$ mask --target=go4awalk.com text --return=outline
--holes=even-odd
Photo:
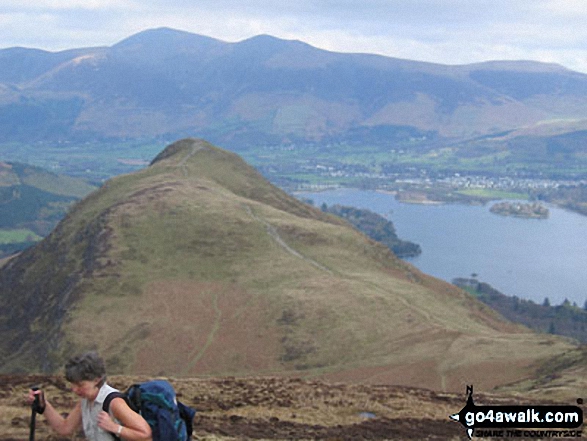
[[[469,437],[506,438],[520,437],[529,438],[582,438],[583,411],[580,407],[572,405],[505,405],[479,406],[474,403],[472,395],[473,391],[472,386],[467,386],[468,397],[466,406],[459,412],[450,416],[454,420],[460,422],[465,428]],[[578,399],[578,403],[583,401]]]
[[[582,438],[582,430],[530,430],[508,429],[494,430],[486,429],[476,429],[473,434],[474,437],[483,438],[535,438],[539,439],[556,438]]]

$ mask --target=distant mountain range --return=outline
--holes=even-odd
[[[248,144],[277,144],[297,142],[346,143],[387,143],[399,139],[409,139],[435,145],[490,136],[527,136],[546,131],[549,136],[587,129],[587,76],[556,65],[525,61],[491,62],[460,66],[439,65],[366,54],[342,54],[318,49],[299,41],[287,41],[264,35],[236,43],[228,43],[194,34],[164,28],[140,32],[110,47],[83,48],[54,53],[33,49],[15,48],[0,50],[0,142],[78,140],[198,136],[235,147]]]
[[[508,322],[469,295],[454,286],[425,275],[393,255],[388,248],[365,237],[340,218],[303,203],[273,186],[238,156],[201,140],[186,139],[166,147],[145,170],[114,178],[76,205],[47,238],[8,261],[0,270],[0,372],[53,372],[74,352],[95,347],[106,357],[110,372],[156,375],[319,375],[335,380],[371,381],[462,391],[466,380],[484,389],[518,380],[532,374],[539,364],[575,347],[553,336],[536,334]]]

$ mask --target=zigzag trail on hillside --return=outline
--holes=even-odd
[[[330,274],[334,274],[331,270],[327,268],[313,259],[303,255],[286,243],[273,226],[267,221],[257,216],[249,205],[243,203],[242,205],[251,218],[264,225],[267,232],[272,239],[281,247],[290,254],[309,263],[317,268]],[[218,298],[217,293],[213,293],[213,302],[215,314],[214,323],[203,347],[198,350],[192,357],[191,355],[189,365],[185,368],[185,372],[191,371],[194,367],[204,355],[213,342],[216,334],[220,327],[220,323],[222,316],[222,312],[218,306]],[[207,148],[205,145],[195,144],[191,146],[191,150],[175,167],[180,168],[184,177],[189,178],[189,172],[186,163],[191,158],[198,152]]]
[[[265,227],[268,234],[276,243],[290,254],[307,262],[319,269],[333,275],[332,271],[309,257],[303,255],[286,243],[276,230],[270,223],[256,215],[252,210],[250,206],[244,203],[243,206],[249,215],[258,222],[262,223]],[[207,149],[205,145],[194,143],[191,147],[191,151],[178,163],[173,167],[181,168],[183,174],[186,179],[189,175],[186,165],[187,161],[199,151]]]
[[[448,360],[443,360],[438,364],[437,370],[440,380],[440,390],[447,391],[447,383],[448,385],[447,373],[451,367],[447,361]],[[447,354],[455,343],[454,339],[446,350]]]
[[[198,362],[202,359],[207,350],[212,344],[215,338],[216,334],[220,328],[220,324],[222,317],[222,312],[218,306],[218,294],[214,292],[212,293],[213,299],[213,304],[215,316],[213,325],[206,339],[206,342],[203,347],[198,349],[194,355],[190,357],[190,361],[184,370],[185,374],[186,373],[193,369]],[[198,152],[207,148],[205,145],[194,143],[191,147],[191,151],[178,163],[174,166],[181,169],[184,178],[189,178],[189,171],[186,165],[187,161],[191,158]]]
[[[222,319],[222,312],[218,305],[218,292],[211,292],[212,298],[212,303],[215,315],[214,322],[210,331],[207,337],[204,345],[196,351],[195,355],[190,356],[190,360],[184,370],[184,374],[189,373],[203,357],[207,350],[212,344],[218,331],[220,328],[220,323]]]
[[[308,257],[303,255],[297,251],[287,244],[275,229],[270,223],[254,214],[250,206],[243,204],[248,214],[255,220],[261,223],[265,226],[267,232],[272,239],[280,246],[290,254],[307,262],[319,269],[329,273],[330,274],[334,274],[331,270],[322,265],[316,261]]]
[[[191,148],[191,150],[175,167],[181,168],[183,174],[186,179],[189,175],[189,174],[188,170],[185,164],[191,157],[195,155],[198,151],[203,150],[206,148],[204,145],[194,143]]]

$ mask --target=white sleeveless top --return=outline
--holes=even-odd
[[[112,441],[115,439],[112,433],[104,430],[98,427],[97,419],[99,414],[102,410],[103,403],[107,396],[112,392],[116,392],[119,391],[106,384],[104,384],[100,389],[95,401],[91,402],[86,399],[82,399],[81,402],[82,420],[84,433],[87,439],[91,441]],[[109,412],[111,418],[113,413]]]

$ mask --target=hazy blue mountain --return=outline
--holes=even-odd
[[[425,137],[436,142],[485,136],[553,120],[587,118],[587,76],[555,65],[532,62],[496,62],[459,66],[447,66],[366,54],[343,54],[318,49],[299,41],[286,41],[263,34],[234,44],[194,34],[163,28],[140,32],[110,47],[85,48],[53,53],[33,49],[13,48],[0,51],[0,141],[121,138],[191,135],[197,134],[219,142],[230,141],[231,145],[291,141],[354,142],[384,142],[395,136]]]

